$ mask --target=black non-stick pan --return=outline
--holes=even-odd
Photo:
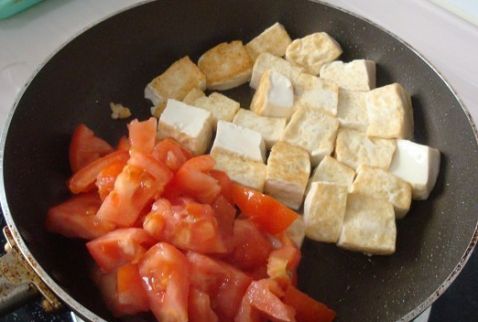
[[[246,42],[276,21],[282,22],[293,38],[319,31],[329,32],[344,48],[343,61],[366,57],[377,62],[378,86],[399,81],[412,95],[415,123],[415,141],[438,148],[443,153],[438,183],[427,201],[414,201],[410,212],[405,219],[399,221],[397,251],[395,255],[370,257],[307,240],[303,247],[303,258],[300,268],[300,287],[315,298],[326,303],[337,311],[337,321],[383,321],[410,320],[437,299],[456,277],[468,258],[477,240],[478,206],[477,143],[475,130],[469,115],[450,87],[434,68],[409,46],[381,28],[350,13],[319,3],[302,0],[187,1],[167,0],[146,3],[115,15],[86,31],[67,44],[44,65],[29,84],[18,101],[2,140],[3,157],[2,166],[3,183],[2,204],[8,224],[23,253],[49,287],[71,308],[90,320],[104,319],[112,320],[88,274],[91,263],[82,242],[63,238],[46,232],[43,223],[48,208],[69,196],[64,183],[70,175],[67,157],[69,138],[76,124],[83,122],[113,143],[125,132],[126,121],[113,121],[110,117],[109,102],[119,102],[132,108],[134,116],[144,120],[149,114],[150,103],[143,98],[143,90],[146,84],[174,61],[187,54],[196,59],[205,51],[220,42],[238,39]],[[246,85],[227,93],[247,108],[250,101],[252,90]]]

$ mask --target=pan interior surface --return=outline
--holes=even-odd
[[[35,77],[18,103],[5,139],[4,162],[4,181],[9,210],[18,229],[33,256],[58,285],[95,314],[107,320],[114,320],[102,303],[97,288],[88,280],[92,264],[81,241],[70,240],[47,233],[43,228],[44,219],[49,207],[66,199],[68,195],[65,183],[70,175],[67,156],[70,136],[75,126],[82,121],[113,144],[126,132],[126,121],[113,121],[110,116],[109,102],[118,102],[130,107],[135,117],[143,119],[149,116],[150,103],[143,98],[144,86],[174,61],[188,54],[194,61],[206,50],[221,42],[239,39],[246,42],[276,21],[282,22],[293,39],[318,31],[329,32],[344,48],[343,61],[366,57],[377,62],[377,87],[398,81],[412,94],[415,123],[415,141],[438,148],[443,154],[437,185],[427,201],[414,201],[410,212],[405,219],[398,221],[397,254],[385,257],[369,257],[307,240],[304,245],[299,277],[301,289],[338,311],[337,321],[390,321],[401,319],[436,292],[455,268],[468,248],[478,222],[478,211],[475,199],[478,193],[475,165],[478,155],[475,134],[458,100],[433,69],[405,45],[377,27],[339,10],[308,1],[264,0],[226,1],[182,1],[168,0],[147,3],[109,18],[77,37],[54,56]],[[245,85],[225,93],[248,107],[253,91]]]

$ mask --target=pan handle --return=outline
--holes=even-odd
[[[6,254],[0,257],[0,316],[5,314],[33,299],[40,294],[44,297],[42,304],[45,311],[54,311],[61,307],[61,303],[51,291],[47,287],[33,270],[23,256],[15,243],[11,233],[8,227],[4,227],[3,232],[7,241],[5,248]]]

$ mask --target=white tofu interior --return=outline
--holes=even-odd
[[[341,127],[351,128],[362,132],[366,132],[368,125],[368,114],[365,102],[365,98],[366,92],[345,90],[345,89],[340,88],[338,98],[337,115]]]
[[[376,66],[374,61],[362,59],[358,59],[347,63],[340,61],[336,61],[323,65],[320,71],[320,77],[334,82],[342,88],[355,91],[367,91],[375,88],[376,84]]]
[[[281,74],[286,77],[293,82],[303,70],[303,69],[297,66],[293,66],[290,62],[286,61],[286,60],[268,53],[261,53],[257,58],[253,66],[251,79],[250,83],[250,87],[257,89],[259,85],[262,76],[265,71],[269,70],[273,70]]]
[[[303,73],[296,79],[295,88],[296,99],[295,103],[304,106],[321,109],[335,116],[337,114],[338,98],[339,89],[336,84],[308,74]]]
[[[406,140],[397,140],[397,149],[394,155],[389,171],[396,176],[408,182],[412,186],[413,194],[413,198],[421,200],[427,199],[436,182],[439,171],[440,163],[440,150]]]

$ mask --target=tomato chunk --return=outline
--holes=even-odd
[[[174,140],[169,138],[167,138],[162,140],[154,146],[152,154],[153,158],[160,161],[166,165],[170,170],[177,171],[186,161],[192,157],[191,152],[186,149]]]
[[[92,239],[104,235],[116,227],[111,224],[102,222],[95,216],[102,202],[96,193],[78,194],[77,195],[62,203],[49,209],[46,219],[45,224],[47,230],[68,237],[88,239]]]
[[[239,207],[241,211],[260,227],[271,234],[277,234],[285,230],[293,221],[297,219],[299,215],[273,198],[252,189],[246,188],[235,183],[232,190],[234,203]]]
[[[150,246],[151,246],[156,242],[147,232],[140,228],[126,228],[122,229],[118,229],[91,241],[86,244],[88,251],[103,272],[109,272],[129,262],[137,262]]]
[[[215,161],[210,155],[203,155],[202,156],[194,157],[185,162],[177,172],[174,179],[178,189],[185,193],[188,196],[193,197],[202,203],[212,203],[220,193],[221,187],[216,179],[215,179],[206,173],[214,168]]]
[[[107,167],[114,163],[121,162],[126,162],[129,158],[129,154],[125,151],[116,151],[98,159],[92,162],[75,173],[70,179],[68,185],[71,192],[75,194],[83,192],[87,192],[93,190],[95,186],[95,182],[100,172]]]
[[[302,322],[332,322],[335,318],[336,315],[334,311],[330,309],[325,305],[315,300],[291,285],[290,284],[286,290],[285,295],[283,301],[287,304],[295,309],[296,313],[296,317],[297,321]]]
[[[224,196],[229,203],[233,203],[232,194],[233,183],[225,172],[218,170],[210,170],[209,173],[210,176],[217,180],[221,188],[221,192],[222,196]]]
[[[98,193],[101,199],[104,200],[108,194],[112,191],[114,187],[114,183],[117,177],[121,172],[123,168],[126,164],[126,161],[119,161],[113,163],[101,170],[96,179],[96,185],[98,189]]]
[[[130,147],[133,150],[147,154],[151,153],[155,144],[157,132],[157,119],[152,117],[147,120],[140,122],[136,119],[132,121],[128,124]]]
[[[75,129],[73,133],[69,148],[69,156],[70,166],[73,173],[99,158],[112,152],[113,148],[105,141],[95,135],[93,131],[84,124],[79,124]]]
[[[212,310],[209,295],[194,288],[191,288],[189,295],[189,314],[190,322],[217,322],[218,318],[214,311]]]
[[[142,284],[141,277],[139,273],[139,269],[137,264],[129,263],[118,268],[116,275],[117,279],[116,286],[116,292],[117,302],[116,309],[119,314],[124,315],[131,315],[136,313],[149,311],[149,303],[148,296]]]
[[[190,279],[191,277],[191,285],[201,291],[206,293],[210,296],[213,310],[215,311],[221,321],[233,321],[234,317],[239,309],[242,300],[247,288],[252,280],[245,274],[236,268],[221,261],[213,259],[207,256],[192,252],[188,252],[186,256],[190,264],[191,270]]]
[[[296,284],[297,268],[301,259],[300,251],[296,247],[292,246],[283,246],[283,247],[272,251],[268,259],[267,269],[267,273],[269,277],[281,283],[280,284],[293,282],[291,283]]]
[[[129,151],[129,150],[131,146],[129,140],[126,136],[122,136],[119,140],[117,144],[116,149],[117,150]]]
[[[188,322],[188,299],[190,282],[189,281],[189,265],[185,255],[173,246],[167,243],[161,242],[152,247],[145,255],[139,266],[143,284],[148,294],[151,309],[158,321],[184,322]]]

